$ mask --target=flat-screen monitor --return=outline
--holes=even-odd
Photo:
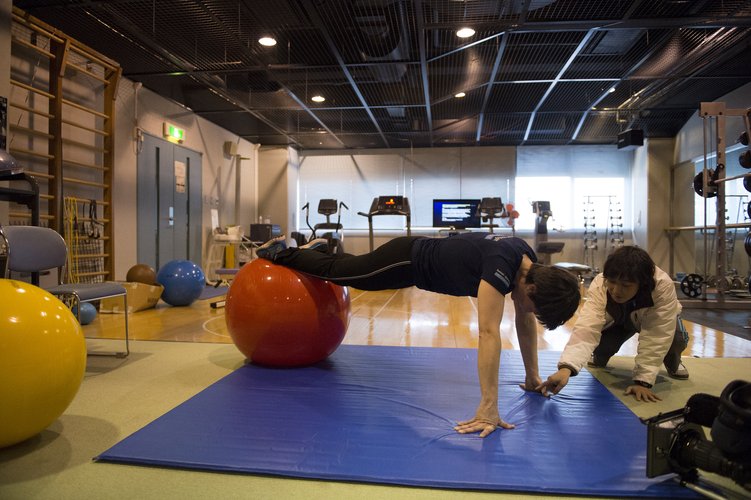
[[[433,199],[433,227],[463,229],[481,227],[481,221],[478,210],[481,199]]]

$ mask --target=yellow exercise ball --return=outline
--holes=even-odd
[[[42,289],[24,282],[0,278],[0,447],[6,447],[23,441],[43,431],[63,413],[75,396],[82,382],[86,364],[86,347],[82,329],[72,312],[59,299]]]

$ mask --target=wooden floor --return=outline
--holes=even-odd
[[[477,348],[477,299],[465,297],[454,297],[408,288],[409,289],[369,292],[351,289],[352,317],[344,344]],[[129,314],[130,338],[138,340],[173,341],[208,343],[232,343],[225,325],[224,308],[212,309],[209,304],[220,299],[200,300],[187,307],[172,307],[160,302],[156,308]],[[685,322],[691,340],[683,356],[704,357],[751,357],[751,342],[701,325]],[[122,314],[99,314],[91,324],[84,327],[85,336],[95,338],[122,338],[123,327]],[[576,316],[565,325],[552,332],[539,327],[538,350],[562,351],[569,338]],[[514,311],[511,301],[507,300],[501,329],[504,349],[519,349],[513,325]],[[636,351],[636,336],[623,345],[619,355],[634,355]]]

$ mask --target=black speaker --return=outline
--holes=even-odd
[[[630,150],[643,145],[644,141],[644,137],[643,130],[639,129],[630,129],[618,134],[617,139],[617,145],[618,149],[623,149]]]

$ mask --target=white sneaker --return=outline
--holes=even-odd
[[[677,369],[673,371],[668,368],[667,371],[670,377],[675,379],[684,380],[689,378],[689,374],[684,364],[681,362],[677,368]]]

